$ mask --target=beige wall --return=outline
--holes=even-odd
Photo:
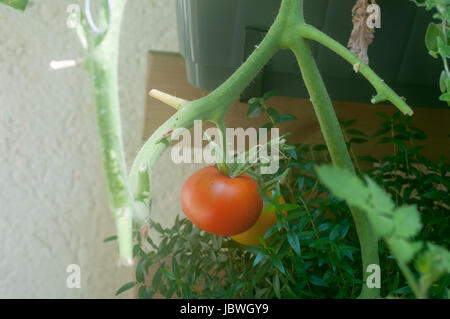
[[[101,240],[115,233],[113,220],[109,213],[97,139],[92,94],[86,73],[81,70],[49,71],[48,64],[52,59],[82,58],[82,51],[74,32],[66,28],[67,6],[73,3],[85,3],[80,0],[31,0],[30,6],[23,14],[0,4],[0,298],[64,298],[81,297],[110,298],[119,287],[132,278],[133,268],[117,268],[117,254],[113,243],[105,244]],[[130,161],[141,143],[143,110],[145,98],[146,60],[148,50],[178,51],[174,0],[129,0],[124,25],[120,66],[120,84],[125,146]],[[81,265],[81,289],[67,289],[65,266],[73,263]]]

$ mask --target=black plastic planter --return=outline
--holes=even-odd
[[[176,0],[179,40],[181,54],[185,58],[189,82],[196,87],[207,90],[213,90],[230,76],[261,41],[277,14],[281,0]],[[440,93],[438,84],[442,63],[428,55],[424,42],[425,32],[428,24],[432,19],[432,15],[408,0],[378,0],[381,10],[381,28],[376,31],[374,43],[369,47],[370,66],[393,88],[401,95],[408,98],[408,103],[413,106],[446,107],[446,104],[438,101]],[[314,43],[313,52],[333,100],[360,102],[369,102],[375,91],[362,76],[354,73],[351,66],[331,51]],[[273,89],[279,89],[279,95],[304,98],[309,96],[299,75],[299,70],[294,56],[288,49],[279,52],[244,93],[242,99],[260,95],[264,92]],[[306,0],[305,5],[305,18],[307,22],[319,28],[341,43],[346,45],[352,29],[351,10],[356,0]]]

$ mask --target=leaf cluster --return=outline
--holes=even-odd
[[[340,183],[337,193],[331,192],[319,181],[315,166],[330,163],[330,157],[325,145],[290,144],[286,142],[280,145],[280,168],[275,175],[259,175],[256,168],[246,171],[259,183],[266,211],[276,210],[277,221],[260,240],[261,246],[242,246],[228,237],[219,237],[200,230],[187,219],[177,217],[173,227],[165,228],[150,220],[150,232],[160,235],[159,245],[152,241],[149,236],[142,237],[140,232],[135,233],[136,242],[134,254],[140,260],[136,270],[136,280],[121,287],[117,293],[138,286],[139,298],[151,298],[157,294],[170,298],[175,296],[183,298],[356,298],[362,285],[361,262],[359,243],[348,205],[341,199],[349,197],[359,205],[377,211],[371,215],[380,237],[386,239],[380,246],[382,274],[382,295],[407,298],[414,296],[411,286],[405,279],[397,262],[409,263],[414,259],[415,271],[420,275],[421,289],[428,290],[431,297],[447,297],[448,278],[445,263],[435,262],[446,258],[445,248],[436,245],[448,246],[448,178],[449,166],[443,162],[435,163],[421,155],[422,147],[414,146],[417,141],[426,141],[427,136],[423,131],[410,125],[409,121],[397,113],[392,116],[379,114],[385,120],[372,135],[353,128],[354,120],[342,123],[350,151],[353,145],[373,140],[392,147],[394,153],[380,160],[367,156],[354,157],[355,163],[366,161],[373,167],[365,172],[369,177],[365,183],[355,177],[348,179],[334,178]],[[251,100],[249,112],[257,102],[262,109],[269,108],[265,99]],[[268,112],[264,111],[259,116],[269,116],[268,126],[275,126],[280,122]],[[376,183],[381,184],[390,196],[386,196]],[[272,197],[266,194],[267,189],[272,191]],[[421,214],[421,223],[416,210]],[[441,187],[443,192],[436,193]]]
[[[396,208],[394,201],[370,177],[366,176],[364,181],[349,171],[341,168],[325,165],[317,169],[320,179],[337,197],[346,201],[349,205],[354,206],[366,212],[372,226],[377,236],[385,241],[395,257],[417,298],[425,298],[430,286],[443,275],[450,273],[450,252],[444,247],[414,239],[422,227],[419,214],[415,205],[407,205]],[[421,277],[417,280],[407,266],[416,255],[415,266]]]
[[[449,43],[450,33],[449,29],[450,13],[450,1],[446,0],[426,0],[422,1],[412,0],[418,7],[423,7],[428,11],[435,11],[433,18],[439,21],[435,22],[431,22],[428,26],[425,38],[425,43],[430,55],[436,59],[441,58],[443,62],[444,68],[439,79],[440,87],[442,94],[439,99],[446,102],[450,105],[450,73],[447,60],[450,55],[450,48]]]

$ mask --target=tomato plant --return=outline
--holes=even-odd
[[[249,229],[257,220],[261,213],[262,207],[262,200],[257,191],[258,185],[252,178],[245,174],[233,178],[222,174],[216,166],[209,166],[199,170],[189,177],[183,186],[181,194],[181,200],[182,208],[187,217],[197,226],[206,231],[217,235],[228,236],[239,234]]]
[[[275,217],[274,222],[261,237],[265,239],[261,245],[235,242],[234,237],[217,236],[197,228],[187,219],[176,219],[172,227],[164,228],[156,222],[150,221],[150,229],[161,236],[161,241],[157,244],[149,237],[136,232],[135,254],[139,257],[141,266],[136,268],[136,283],[140,298],[150,298],[157,292],[168,298],[175,296],[188,298],[356,298],[361,284],[361,255],[355,226],[348,217],[349,208],[343,201],[339,200],[318,181],[314,166],[330,162],[330,156],[324,145],[286,144],[283,149],[285,156],[276,175],[259,176],[252,170],[247,171],[262,188],[269,183],[274,190],[268,194],[261,194],[265,205]],[[367,174],[385,188],[398,205],[416,204],[426,227],[419,233],[418,240],[443,244],[448,249],[448,208],[450,204],[450,194],[443,191],[436,194],[437,183],[449,184],[438,177],[449,174],[450,166],[441,161],[436,163],[424,157],[416,143],[426,138],[426,134],[397,113],[392,116],[380,114],[386,121],[371,135],[353,128],[354,120],[343,122],[342,126],[348,138],[347,148],[352,148],[356,136],[364,135],[368,141],[374,140],[391,145],[402,145],[395,153],[379,160],[369,156],[353,157],[354,162],[371,162],[374,168],[359,172]],[[415,295],[386,244],[382,240],[379,247],[382,275],[381,292],[382,296],[398,298],[411,298]],[[447,273],[430,287],[428,295],[433,298],[446,298],[450,277]],[[153,276],[143,272],[150,265],[156,265],[157,269]],[[393,138],[385,139],[392,134],[385,127],[393,127]],[[438,255],[440,251],[432,251],[424,257]],[[410,190],[401,191],[408,180]],[[411,193],[424,194],[420,197],[409,197]],[[424,262],[419,260],[417,264],[422,270]],[[424,165],[427,169],[417,170],[418,165]],[[413,174],[416,178],[408,179],[408,174]],[[271,117],[270,124],[277,121]]]
[[[121,134],[120,105],[118,90],[119,40],[126,0],[104,1],[99,23],[108,27],[102,32],[95,27],[90,14],[81,15],[75,28],[86,56],[80,61],[70,60],[51,63],[53,68],[81,66],[89,73],[94,90],[100,149],[108,188],[109,202],[116,223],[119,254],[123,262],[132,266],[134,257],[139,256],[135,283],[124,285],[119,292],[140,283],[139,296],[148,297],[159,291],[169,297],[175,294],[187,297],[342,297],[379,298],[383,288],[386,295],[411,296],[411,289],[418,297],[445,296],[450,262],[435,267],[437,261],[450,258],[443,247],[432,246],[423,256],[416,269],[424,274],[425,285],[416,282],[407,264],[416,255],[421,246],[407,237],[434,235],[441,242],[448,224],[448,206],[448,167],[443,160],[438,164],[420,161],[431,168],[426,174],[412,166],[411,155],[418,155],[418,148],[401,148],[399,153],[379,163],[371,173],[396,199],[391,202],[380,196],[380,189],[368,185],[367,194],[375,190],[390,218],[382,219],[374,207],[367,209],[366,201],[358,200],[357,192],[365,192],[361,187],[351,194],[344,192],[361,172],[353,166],[355,159],[350,156],[348,148],[352,141],[346,141],[326,87],[311,51],[311,41],[316,42],[331,50],[349,63],[348,67],[369,81],[375,92],[371,103],[390,102],[405,115],[413,116],[413,109],[392,88],[369,67],[367,60],[353,53],[360,51],[365,52],[372,39],[370,33],[358,33],[358,29],[365,30],[364,17],[353,16],[354,32],[366,40],[364,45],[350,50],[309,23],[304,13],[304,0],[283,0],[272,26],[242,65],[221,85],[205,96],[190,102],[161,92],[152,91],[152,95],[178,111],[156,130],[139,151],[128,173]],[[348,178],[333,177],[336,196],[320,185],[314,166],[320,162],[318,156],[308,159],[302,151],[305,145],[291,145],[284,149],[282,169],[272,176],[255,177],[250,170],[242,175],[231,177],[221,174],[216,167],[205,168],[194,174],[185,184],[181,198],[183,210],[196,227],[187,220],[176,220],[174,228],[169,231],[149,220],[148,213],[152,198],[149,179],[152,168],[162,153],[171,143],[171,132],[181,128],[192,128],[196,120],[212,122],[217,126],[226,144],[224,117],[233,102],[257,76],[277,52],[286,49],[295,55],[304,84],[309,94],[325,143],[320,150],[326,150],[324,160],[346,170]],[[441,56],[445,69],[440,78],[441,100],[449,102],[450,74],[448,67],[448,1],[431,0],[415,3],[428,9],[436,8],[441,24],[431,24],[426,37],[427,48],[434,57]],[[259,233],[265,232],[261,246],[241,245],[226,236],[238,235],[250,229],[261,215],[262,201],[273,208],[276,220],[269,213]],[[254,117],[266,112],[271,115],[271,122],[262,127],[272,127],[278,121],[293,120],[291,116],[281,116],[264,102],[268,95],[251,102],[249,113]],[[417,210],[424,214],[424,207],[439,207],[425,217],[430,222],[421,235],[416,213],[398,207],[404,198],[406,204],[418,200]],[[372,265],[385,266],[388,277],[384,287],[369,287],[367,268]],[[138,230],[150,228],[160,233],[163,238],[158,247]],[[151,288],[146,285],[144,273],[150,264],[161,263],[152,281]],[[380,219],[397,227],[395,237],[380,231]],[[261,193],[267,184],[275,185],[277,194],[273,199]],[[358,0],[354,11],[364,14],[369,0]],[[398,136],[386,137],[385,141],[403,145],[404,131]],[[393,252],[398,264],[392,264],[392,259],[384,244],[378,245],[381,236]],[[0,1],[23,9],[28,1]],[[402,155],[406,161],[405,182],[401,184]],[[391,125],[381,129],[381,134],[398,129]],[[167,268],[164,259],[172,256],[171,271]],[[424,196],[414,199],[418,189],[427,191]],[[148,252],[142,241],[156,250]],[[409,285],[400,277],[399,266]],[[279,204],[281,194],[288,204]],[[379,256],[388,261],[381,265]],[[310,152],[319,149],[306,147]],[[442,281],[433,285],[443,275]],[[134,238],[139,244],[133,246]]]

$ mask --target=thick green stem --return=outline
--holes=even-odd
[[[110,206],[115,218],[119,244],[119,253],[123,263],[132,264],[132,235],[133,199],[129,190],[125,158],[122,140],[120,116],[120,106],[118,92],[118,62],[120,31],[121,23],[126,0],[114,0],[112,6],[111,25],[106,35],[97,36],[95,41],[90,43],[84,64],[91,77],[94,88],[97,124],[104,171],[106,176]],[[106,19],[106,11],[102,19]]]
[[[338,120],[335,113],[324,83],[311,52],[309,45],[308,40],[299,38],[292,42],[291,48],[297,58],[305,84],[309,92],[311,100],[319,122],[323,136],[327,145],[332,160],[335,165],[354,171],[354,168],[351,161]],[[364,282],[360,298],[375,298],[379,297],[379,289],[375,288],[369,289],[365,283],[368,275],[366,271],[368,266],[371,264],[379,265],[378,250],[378,244],[374,233],[367,217],[364,213],[351,207],[352,215],[354,219],[358,236],[360,242],[363,266]]]
[[[408,115],[412,115],[413,113],[412,109],[406,104],[404,100],[393,91],[371,68],[342,45],[321,31],[310,25],[304,24],[297,28],[297,34],[298,36],[316,41],[327,47],[339,55],[353,65],[356,71],[361,73],[372,85],[377,90],[377,95],[372,98],[372,103],[376,103],[388,100],[392,103],[402,112]]]

